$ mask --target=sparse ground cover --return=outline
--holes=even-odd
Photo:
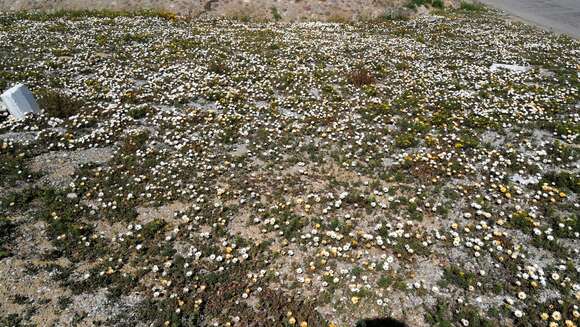
[[[421,7],[456,7],[460,4],[458,0],[333,0],[326,1],[312,0],[209,0],[127,0],[122,1],[100,0],[85,1],[81,0],[0,0],[0,11],[29,10],[55,11],[70,10],[104,10],[108,13],[115,11],[129,11],[128,15],[134,16],[134,11],[148,11],[140,14],[160,14],[166,17],[171,16],[175,13],[185,16],[196,18],[203,16],[236,18],[245,21],[249,20],[304,21],[321,20],[342,21],[349,20],[372,19],[385,14],[391,16],[411,13],[409,9]]]
[[[24,81],[39,98],[44,114],[16,122],[4,114],[0,118],[0,325],[233,326],[352,326],[358,319],[389,316],[406,321],[411,326],[577,326],[580,316],[578,191],[579,187],[579,42],[506,21],[480,7],[464,6],[461,10],[404,20],[348,24],[326,23],[246,23],[224,20],[187,21],[168,17],[103,14],[0,15],[0,88]],[[490,68],[494,64],[520,65],[518,71]]]

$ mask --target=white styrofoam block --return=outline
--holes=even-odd
[[[24,84],[19,84],[6,91],[1,95],[1,98],[8,110],[16,119],[20,119],[24,118],[27,113],[39,113],[40,110],[36,101],[33,95],[30,91]]]

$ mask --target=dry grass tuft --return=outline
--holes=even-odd
[[[349,82],[355,86],[360,87],[367,85],[370,85],[376,83],[376,80],[374,76],[365,68],[360,68],[352,70],[348,74],[348,78]]]

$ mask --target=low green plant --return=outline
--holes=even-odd
[[[445,287],[449,284],[453,284],[459,287],[464,289],[468,289],[469,287],[474,285],[476,280],[476,275],[470,272],[462,270],[459,266],[451,266],[444,269],[444,273],[441,282],[440,281],[441,286]]]
[[[567,189],[575,193],[580,193],[580,176],[564,171],[558,172],[553,172],[546,173],[538,185],[543,185],[545,182],[549,185],[553,185],[561,189]]]
[[[150,112],[151,108],[144,106],[140,106],[142,107],[138,107],[130,109],[127,114],[134,119],[141,119],[146,117],[148,112]]]
[[[395,145],[400,148],[410,148],[415,146],[418,145],[419,141],[415,136],[414,133],[402,133],[404,134],[400,134],[395,137]]]
[[[63,118],[67,118],[80,112],[83,107],[83,103],[79,100],[73,98],[59,91],[45,88],[46,89],[41,89],[34,92],[38,98],[38,102],[39,106],[43,112],[52,117]]]
[[[533,221],[526,211],[519,211],[512,214],[512,217],[510,221],[512,226],[523,231],[527,233],[531,232],[534,225]]]

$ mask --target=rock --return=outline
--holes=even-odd
[[[9,112],[17,119],[22,119],[29,113],[39,113],[40,111],[37,103],[33,95],[24,84],[19,84],[6,91],[1,95],[2,100],[6,106]]]
[[[510,179],[514,182],[518,183],[522,185],[536,184],[539,183],[539,178],[534,176],[525,177],[521,175],[517,174],[514,174]]]
[[[491,72],[495,72],[503,69],[508,70],[514,72],[526,72],[532,68],[528,66],[511,65],[507,64],[501,64],[495,63],[489,68]]]
[[[540,75],[541,77],[552,78],[556,76],[556,73],[550,70],[542,68],[540,68]]]

